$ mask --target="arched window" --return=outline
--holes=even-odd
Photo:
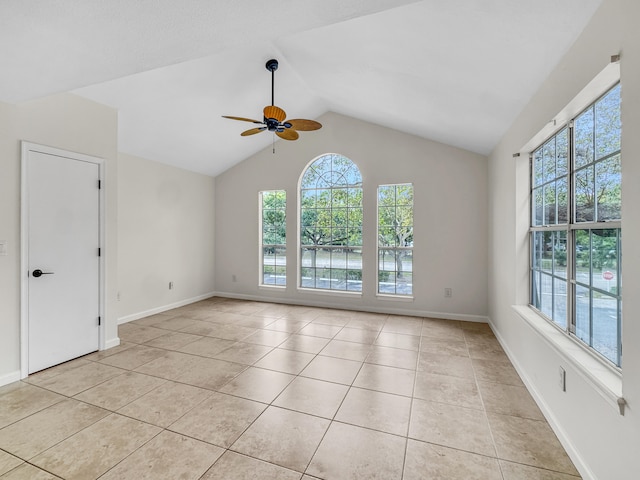
[[[338,154],[326,154],[319,157],[309,165],[303,173],[300,185],[300,243],[301,247],[300,286],[305,288],[362,292],[362,179],[359,169],[350,159]]]

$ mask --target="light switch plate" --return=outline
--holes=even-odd
[[[8,255],[7,246],[7,241],[5,240],[0,240],[0,256],[6,256]]]

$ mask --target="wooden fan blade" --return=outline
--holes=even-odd
[[[292,141],[297,139],[299,138],[299,134],[295,130],[291,129],[285,129],[284,131],[280,132],[276,131],[275,133],[281,138]]]
[[[275,119],[279,122],[282,122],[286,118],[286,114],[284,110],[279,107],[271,105],[265,107],[263,112],[266,119],[271,118]]]
[[[266,130],[267,127],[258,127],[256,128],[250,129],[245,131],[241,133],[241,136],[247,136],[256,134]]]
[[[311,131],[320,129],[322,126],[320,123],[312,120],[302,119],[295,119],[291,120],[286,121],[291,124],[293,129],[301,131]]]
[[[250,122],[259,124],[263,124],[264,122],[256,120],[243,117],[229,116],[223,116],[225,115],[221,116],[224,118],[242,121]]]

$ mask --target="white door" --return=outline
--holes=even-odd
[[[28,374],[98,350],[99,346],[100,284],[99,269],[100,209],[99,182],[100,168],[98,164],[58,155],[29,150],[26,156],[26,202],[28,278],[27,283]]]

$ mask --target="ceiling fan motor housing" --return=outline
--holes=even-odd
[[[264,123],[266,124],[268,131],[277,131],[280,126],[280,122],[276,119],[272,118],[265,118]],[[284,130],[279,130],[282,131]]]

